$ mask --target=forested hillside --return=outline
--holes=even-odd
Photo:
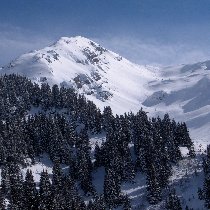
[[[122,192],[121,187],[123,183],[132,183],[137,173],[146,177],[146,192],[147,202],[152,205],[164,201],[166,209],[181,209],[179,198],[169,184],[169,179],[172,174],[172,166],[176,165],[183,157],[179,147],[184,147],[188,149],[189,158],[194,158],[195,154],[192,140],[189,135],[185,122],[177,122],[165,114],[164,118],[148,118],[147,113],[141,109],[136,113],[129,113],[114,116],[110,107],[105,107],[102,113],[93,102],[86,100],[84,96],[76,94],[74,90],[55,85],[51,88],[48,84],[37,85],[25,77],[14,75],[0,76],[0,155],[1,177],[0,209],[82,209],[99,210],[117,208],[132,209],[129,196]],[[35,164],[36,158],[42,157],[44,153],[54,165],[50,175],[45,169],[40,173],[40,182],[35,182],[32,171],[28,169],[24,177],[21,170]],[[101,168],[105,171],[100,176],[103,193],[99,193],[95,187],[93,173]],[[93,135],[104,135],[106,140],[100,144],[96,142],[92,154],[90,138]],[[66,165],[68,170],[63,171],[60,165]]]

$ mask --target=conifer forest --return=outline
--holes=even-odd
[[[0,76],[0,155],[1,177],[0,200],[0,209],[22,210],[27,209],[41,210],[54,209],[97,210],[114,209],[120,207],[125,210],[131,209],[130,198],[121,191],[121,184],[127,182],[133,183],[136,173],[140,173],[146,177],[146,197],[148,202],[153,205],[165,200],[165,208],[171,210],[182,210],[179,198],[174,190],[169,187],[169,178],[172,174],[172,166],[177,164],[183,158],[179,147],[187,147],[190,158],[194,158],[195,154],[193,143],[189,135],[188,128],[184,122],[177,122],[169,117],[167,112],[163,118],[149,118],[144,110],[140,109],[136,114],[132,112],[114,116],[110,107],[105,107],[102,113],[93,102],[89,101],[83,96],[78,94],[71,88],[59,87],[55,84],[52,88],[47,84],[37,85],[25,77],[12,74]],[[52,174],[45,170],[41,172],[39,182],[35,182],[32,171],[28,169],[24,177],[21,171],[22,169],[34,164],[37,158],[41,157],[45,153],[53,163]],[[205,205],[210,208],[210,150],[208,146],[207,156],[203,158],[204,175],[204,185],[198,189],[199,197],[205,201]],[[102,181],[103,193],[98,193],[93,183],[93,173],[101,168],[105,169]],[[105,135],[106,139],[99,145],[97,141],[92,155],[89,135]],[[63,171],[60,165],[65,165],[67,170]],[[164,197],[165,190],[169,191],[168,196]],[[89,201],[84,197],[89,196]]]

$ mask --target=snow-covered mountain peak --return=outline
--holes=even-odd
[[[69,38],[67,37],[62,37],[55,43],[43,49],[34,51],[21,56],[1,70],[1,74],[17,73],[28,77],[35,82],[40,84],[47,81],[50,85],[57,84],[73,87],[80,93],[84,94],[88,98],[96,102],[99,107],[103,107],[108,105],[112,106],[115,112],[123,112],[132,109],[138,110],[140,107],[140,103],[146,96],[148,92],[146,86],[147,82],[151,80],[155,74],[151,69],[144,66],[137,65],[131,62],[119,55],[111,51],[106,49],[95,42],[86,38],[79,36]],[[122,103],[126,105],[121,106]]]
[[[78,50],[83,52],[85,49],[89,49],[89,51],[93,53],[94,52],[97,54],[102,54],[103,52],[107,52],[107,51],[114,56],[117,56],[117,54],[110,51],[109,51],[97,43],[91,40],[84,37],[78,36],[74,37],[62,37],[56,42],[52,45],[50,46],[52,47],[60,49],[74,51],[78,51]]]
[[[53,44],[54,45],[61,46],[68,45],[66,46],[73,44],[77,45],[79,47],[89,47],[90,45],[95,46],[100,46],[100,45],[89,39],[81,36],[77,36],[73,37],[61,37],[58,41]]]

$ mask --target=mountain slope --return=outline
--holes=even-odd
[[[52,85],[59,84],[72,87],[92,101],[102,110],[104,106],[110,105],[114,113],[120,114],[130,111],[136,112],[142,107],[152,115],[162,115],[167,112],[174,118],[179,121],[186,121],[190,129],[193,138],[199,142],[207,142],[210,134],[210,117],[210,97],[208,91],[210,87],[210,61],[201,62],[193,64],[166,67],[162,68],[143,66],[137,65],[118,55],[104,48],[98,44],[88,39],[79,36],[71,38],[63,37],[52,45],[43,49],[24,54],[0,70],[0,74],[6,74],[15,73],[27,76],[33,81],[38,83],[47,82]]]
[[[50,84],[59,84],[67,86],[73,86],[80,93],[85,94],[86,97],[96,102],[98,106],[102,108],[106,105],[111,105],[115,112],[122,113],[131,109],[136,111],[141,107],[140,102],[144,100],[147,92],[146,85],[149,80],[154,77],[153,73],[147,68],[143,66],[139,66],[130,62],[126,59],[102,47],[98,44],[88,39],[81,37],[70,38],[64,37],[52,45],[43,49],[22,55],[17,59],[1,70],[1,74],[16,73],[27,76],[35,82],[41,83],[46,81]]]
[[[151,112],[156,112],[156,114],[160,114],[167,111],[171,116],[180,121],[186,121],[188,126],[189,126],[193,137],[198,141],[203,143],[208,141],[210,121],[209,115],[210,109],[210,96],[208,91],[210,87],[210,61],[206,61],[188,65],[182,65],[171,67],[167,67],[160,69],[159,74],[158,80],[151,81],[148,85],[150,90],[153,91],[153,94],[149,95],[147,99],[142,103]]]

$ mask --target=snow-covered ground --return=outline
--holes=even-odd
[[[38,182],[39,184],[41,172],[46,171],[47,171],[50,177],[51,180],[52,178],[52,172],[53,164],[48,155],[46,154],[44,154],[40,157],[35,159],[35,164],[31,165],[29,162],[29,165],[26,167],[21,169],[23,176],[24,179],[26,174],[27,169],[31,170],[34,177],[34,181],[36,182],[38,188]],[[61,166],[62,170],[64,173],[68,173],[69,169],[69,167],[63,164]]]
[[[205,210],[204,206],[204,202],[198,199],[198,195],[197,193],[198,187],[202,187],[204,178],[202,168],[202,159],[204,151],[202,147],[200,147],[200,150],[196,151],[197,155],[196,159],[192,159],[188,157],[186,148],[181,148],[181,151],[184,158],[176,165],[173,166],[173,173],[170,178],[170,182],[169,186],[176,189],[176,193],[180,198],[182,204],[182,208],[188,205],[189,208],[194,208],[194,210]],[[137,173],[135,179],[131,182],[122,183],[121,189],[123,193],[127,194],[131,200],[132,209],[140,210],[162,210],[163,208],[167,192],[167,188],[163,195],[163,201],[156,205],[149,205],[146,198],[146,179],[145,175],[141,173]],[[41,172],[46,169],[52,179],[52,171],[53,163],[49,159],[48,155],[45,154],[41,157],[36,159],[35,164],[22,169],[23,177],[25,176],[27,168],[28,169],[32,170],[37,187],[39,182]],[[103,192],[104,176],[105,172],[103,167],[99,167],[93,174],[93,183],[98,194],[102,194]],[[106,139],[104,134],[99,135],[92,135],[90,139],[91,150],[93,153],[96,141],[99,145]],[[68,166],[64,165],[61,165],[64,173],[68,173]],[[92,196],[86,196],[85,200],[90,200]]]

